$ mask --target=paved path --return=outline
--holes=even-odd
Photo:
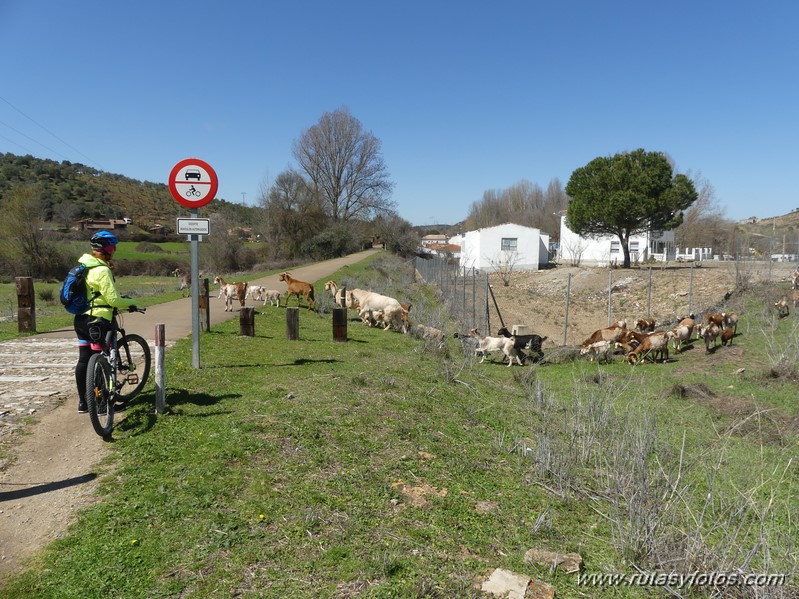
[[[99,461],[108,454],[109,446],[95,434],[85,414],[78,414],[74,378],[74,366],[77,359],[77,348],[73,329],[63,330],[0,343],[0,442],[8,458],[0,460],[0,578],[20,567],[20,560],[35,553],[51,540],[60,536],[74,517],[74,511],[93,499]],[[140,334],[153,345],[156,324],[165,324],[167,346],[192,334],[191,297],[180,300],[148,307],[146,314],[125,315],[126,331]],[[368,250],[350,256],[290,269],[293,276],[302,280],[317,281],[328,278],[340,268],[360,261],[380,250]],[[224,312],[224,303],[211,291],[211,326],[238,316],[238,307],[232,312]],[[251,282],[282,291],[287,287],[274,275]],[[36,423],[28,426],[30,435],[14,435],[10,433],[26,425],[29,416],[35,417]]]

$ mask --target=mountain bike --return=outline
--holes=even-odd
[[[88,363],[86,385],[86,399],[89,416],[95,432],[102,437],[108,436],[113,428],[114,412],[123,410],[128,404],[143,388],[149,376],[151,365],[151,352],[146,340],[137,334],[127,334],[122,326],[118,310],[114,308],[114,313],[110,329],[106,335],[101,351],[92,355]],[[137,313],[145,313],[145,308],[136,308]]]

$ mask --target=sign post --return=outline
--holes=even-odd
[[[208,163],[196,158],[188,158],[177,163],[171,170],[168,183],[171,194],[177,202],[190,209],[191,219],[178,219],[177,228],[179,234],[187,234],[191,244],[191,284],[192,306],[192,366],[196,369],[200,367],[199,337],[200,328],[199,317],[199,259],[198,244],[202,236],[210,233],[210,220],[198,218],[198,208],[206,205],[214,198],[218,188],[218,179],[216,173]]]

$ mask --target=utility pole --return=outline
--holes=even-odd
[[[242,203],[246,205],[246,198],[247,192],[241,192],[242,198]]]

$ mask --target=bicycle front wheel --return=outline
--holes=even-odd
[[[117,398],[123,402],[129,401],[142,390],[148,380],[151,366],[151,354],[149,346],[144,338],[135,334],[128,334],[118,341],[117,372]]]
[[[86,390],[86,400],[90,419],[96,433],[103,437],[109,436],[113,427],[114,405],[114,394],[111,385],[111,368],[106,357],[102,353],[91,355],[87,369]]]

